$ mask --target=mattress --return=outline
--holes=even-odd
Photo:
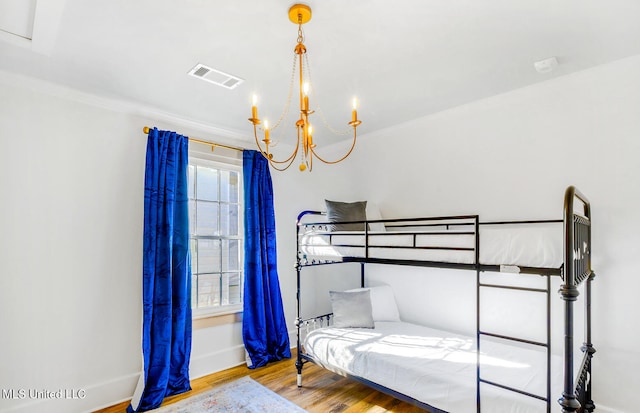
[[[456,229],[444,231],[396,231],[342,232],[310,231],[299,235],[300,252],[302,260],[334,260],[344,257],[365,257],[367,252],[364,245],[368,245],[368,258],[415,260],[464,264],[475,264],[475,234]],[[480,225],[480,240],[479,263],[487,265],[502,265],[507,270],[511,267],[521,266],[543,268],[559,268],[563,262],[563,223],[549,223],[494,225]]]
[[[304,351],[322,365],[335,367],[352,375],[362,377],[445,411],[453,413],[476,413],[476,348],[474,339],[465,336],[404,322],[375,322],[375,329],[353,329],[326,327],[310,332],[304,340]],[[481,373],[483,379],[503,384],[546,397],[546,349],[525,345],[510,345],[504,340],[482,338],[481,344]],[[482,411],[497,413],[533,413],[546,411],[546,402],[486,384],[481,384],[481,399]],[[554,356],[552,360],[552,400],[557,399],[561,394],[561,358]],[[559,405],[552,401],[552,411],[561,411]]]

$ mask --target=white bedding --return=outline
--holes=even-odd
[[[561,223],[542,223],[544,224],[480,225],[480,264],[494,265],[559,268],[563,261],[563,228]],[[416,247],[443,247],[466,248],[471,250],[452,250],[411,248],[413,244],[413,235],[406,232],[375,232],[369,231],[368,236],[369,258],[420,260],[466,264],[473,264],[475,260],[475,239],[473,235],[436,235],[423,232],[416,235]],[[340,257],[365,257],[365,232],[308,232],[300,236],[300,253],[308,260],[331,260]]]
[[[375,322],[375,329],[345,329],[329,327],[310,332],[304,342],[305,351],[323,364],[327,364],[397,391],[435,407],[453,413],[476,413],[476,351],[474,339],[460,335],[404,322]],[[511,386],[546,397],[546,353],[544,349],[525,345],[509,345],[483,338],[481,352],[482,378]],[[494,413],[530,413],[547,411],[545,402],[482,383],[481,388],[482,411]],[[561,410],[555,401],[561,394],[561,359],[554,356],[552,372],[552,412]]]

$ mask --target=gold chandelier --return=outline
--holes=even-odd
[[[294,58],[292,74],[287,103],[280,119],[270,128],[267,120],[262,121],[258,118],[257,105],[257,97],[253,95],[252,116],[249,120],[253,125],[254,135],[258,148],[274,169],[281,171],[288,169],[294,162],[301,147],[301,163],[299,167],[300,171],[312,170],[314,157],[327,164],[335,164],[347,158],[352,152],[356,142],[356,128],[362,123],[357,117],[357,99],[353,98],[353,107],[351,121],[347,123],[353,128],[353,140],[350,148],[344,156],[334,161],[327,161],[315,152],[316,145],[313,141],[313,128],[309,121],[309,117],[316,111],[310,110],[309,101],[310,84],[309,67],[304,40],[302,25],[311,20],[311,10],[309,6],[302,4],[295,4],[290,8],[288,13],[290,21],[298,25],[298,34],[297,43],[294,50]],[[296,73],[296,66],[299,77],[299,90],[300,116],[295,124],[297,132],[297,139],[294,151],[290,156],[283,160],[275,160],[271,151],[271,147],[278,143],[272,143],[270,135],[287,116],[292,96],[294,80]],[[265,139],[260,140],[257,135],[259,128]],[[329,129],[335,133],[341,133],[330,128],[325,120]],[[351,134],[351,127],[345,133]],[[264,142],[264,149],[260,142]],[[262,123],[262,128],[257,127]]]

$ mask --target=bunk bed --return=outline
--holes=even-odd
[[[595,409],[591,394],[591,362],[595,349],[591,340],[591,284],[595,276],[591,268],[591,207],[588,199],[572,186],[565,190],[563,218],[548,220],[482,222],[478,215],[437,217],[410,219],[366,219],[343,222],[328,221],[323,211],[303,211],[297,219],[297,358],[296,363],[298,386],[302,386],[302,372],[304,364],[311,362],[432,412],[534,412],[538,411],[591,412]],[[401,321],[393,308],[390,315],[380,316],[380,306],[388,306],[389,291],[375,287],[365,288],[367,263],[467,270],[475,273],[476,303],[476,334],[470,337]],[[486,331],[481,322],[481,292],[485,289],[506,289],[546,295],[546,340],[534,340]],[[333,312],[308,318],[301,316],[301,276],[306,267],[359,262],[361,289],[343,292],[332,292]],[[564,338],[562,355],[551,354],[551,277],[560,277]],[[545,277],[546,287],[542,288],[487,282],[480,275],[489,271],[511,274],[535,274]],[[574,352],[574,306],[580,295],[584,305],[584,336],[581,358]],[[534,358],[544,354],[540,366],[513,369],[522,354],[534,352]],[[350,300],[369,305],[369,315],[355,321],[350,316],[358,312]],[[500,362],[492,362],[491,354],[500,354]],[[551,371],[559,371],[556,378]],[[559,406],[551,402],[556,398]]]

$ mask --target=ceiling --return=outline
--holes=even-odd
[[[311,102],[316,124],[322,125],[321,112],[333,129],[345,129],[351,118],[351,99],[359,97],[360,134],[374,131],[435,112],[640,53],[640,3],[636,0],[393,0],[309,0],[314,16],[304,27],[313,87]],[[0,7],[0,15],[27,3],[28,10],[15,10],[20,19],[34,19],[22,25],[28,34],[16,35],[0,31],[0,70],[38,78],[97,95],[138,104],[171,116],[220,130],[220,134],[251,141],[251,95],[259,95],[259,116],[277,120],[286,103],[298,28],[288,20],[287,12],[293,1],[269,0],[226,1],[214,0],[10,0]],[[198,62],[239,77],[245,81],[231,91],[187,75]],[[533,62],[556,56],[559,65],[550,73],[537,73]],[[294,96],[290,121],[283,124],[292,132],[297,102]],[[324,134],[331,143],[330,132],[315,132],[316,144]],[[0,19],[0,29],[8,30]]]

